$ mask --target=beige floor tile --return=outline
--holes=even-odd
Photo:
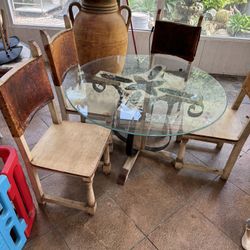
[[[140,241],[142,240],[144,236],[134,223],[114,201],[108,197],[109,196],[104,195],[97,200],[97,210],[95,215],[89,219],[85,225],[91,232],[95,234],[98,239],[106,248],[111,249],[119,250],[126,249],[130,249]]]
[[[40,180],[41,180],[55,173],[56,172],[54,172],[47,170],[41,169],[37,169],[39,176]]]
[[[30,237],[30,239],[32,239],[36,237],[41,236],[47,233],[53,229],[53,222],[49,219],[47,215],[39,206],[35,205],[36,207],[36,215],[34,223],[32,229]]]
[[[149,168],[151,172],[159,176],[165,183],[173,188],[180,196],[186,200],[191,198],[194,194],[200,190],[200,188],[207,184],[212,180],[216,178],[216,175],[208,173],[205,173],[193,170],[187,169],[183,169],[179,170],[175,169],[173,165],[169,161],[165,160],[161,157],[153,156],[145,156],[146,157],[150,157],[151,165]],[[186,162],[191,162],[195,164],[204,165],[195,157],[187,152],[185,158]]]
[[[52,125],[52,121],[50,113],[41,113],[43,114],[39,114],[39,117],[46,125],[48,127]]]
[[[69,249],[64,240],[64,237],[56,231],[52,231],[40,237],[35,238],[27,243],[25,247],[25,249],[36,250],[69,250]]]
[[[242,157],[239,158],[235,165],[229,178],[230,183],[231,182],[243,190],[250,195],[250,167],[249,163],[250,159],[250,152],[243,154]]]
[[[233,146],[228,144],[224,144],[221,150],[216,149],[216,144],[198,141],[192,140],[190,140],[187,145],[187,152],[191,154],[197,158],[207,166],[214,167],[222,169],[225,165],[228,158],[231,152],[232,147]]]
[[[7,125],[3,116],[2,112],[0,112],[0,128],[4,128],[8,126]]]
[[[85,188],[82,180],[79,178],[66,175],[57,173],[49,176],[42,180],[42,186],[45,193],[51,194],[62,197],[80,201],[86,201]],[[48,217],[54,224],[58,224],[64,219],[71,215],[73,215],[79,212],[79,210],[73,209],[58,205],[47,203],[44,210]]]
[[[243,147],[242,151],[247,152],[249,152],[250,150],[250,136],[248,136],[248,138],[245,143]]]
[[[45,207],[43,209],[49,219],[49,220],[54,226],[55,227],[63,221],[68,217],[76,214],[80,211],[72,208],[68,208],[64,206],[56,205],[51,203],[47,203]]]
[[[146,238],[140,242],[134,247],[133,246],[132,250],[156,250],[157,248]]]
[[[17,149],[16,143],[15,143],[14,139],[13,139],[8,127],[6,125],[2,127],[1,126],[0,131],[2,135],[4,137],[0,139],[0,144],[3,145],[7,145],[15,147]]]
[[[132,179],[129,179],[125,185],[121,186],[119,190],[115,189],[108,193],[116,202],[146,235],[153,230],[163,219],[171,215],[177,208],[183,204],[183,201],[177,193],[165,183],[157,176],[149,172],[145,172],[141,175],[139,175]]]
[[[187,207],[185,206],[170,218],[163,223],[154,231],[149,235],[149,238],[158,249],[174,250],[178,250],[182,249],[189,250],[235,250],[240,248],[231,240],[218,229],[195,209],[191,207]]]
[[[241,238],[243,232],[243,228],[246,220],[250,214],[250,196],[232,184],[228,180],[226,183],[222,181],[218,180],[217,182],[214,182],[200,191],[199,197],[192,203],[197,209],[229,237],[240,246]]]
[[[62,220],[61,224],[56,226],[57,230],[59,230],[64,237],[64,239],[69,247],[73,250],[82,249],[104,250],[106,249],[102,243],[98,241],[98,240],[95,234],[90,231],[85,225],[85,224],[89,219],[91,217],[82,212],[79,212],[79,213],[73,216],[71,216],[64,220]]]
[[[117,189],[119,188],[117,181],[118,174],[120,170],[120,166],[118,169],[117,166],[117,165],[112,164],[112,170],[110,175],[104,175],[101,168],[97,170],[94,180],[94,191],[96,198],[97,198],[106,193],[110,190]]]
[[[114,138],[114,151],[111,155],[112,171],[111,176],[105,176],[99,170],[94,180],[94,190],[98,201],[96,214],[92,217],[80,211],[53,204],[47,204],[43,209],[37,208],[37,215],[30,239],[26,245],[27,249],[43,249],[47,250],[62,249],[131,249],[156,250],[155,246],[161,249],[188,249],[192,250],[213,249],[238,249],[243,231],[244,224],[250,213],[249,180],[250,137],[243,148],[242,156],[238,161],[227,183],[223,186],[222,182],[214,179],[215,175],[206,174],[186,169],[178,171],[171,166],[170,161],[153,155],[140,154],[129,176],[128,181],[124,186],[117,185],[116,181],[126,157],[125,150],[125,144]],[[39,175],[42,179],[42,184],[46,192],[82,201],[86,199],[84,185],[80,178],[71,177],[39,170]],[[186,160],[213,166],[223,167],[230,152],[231,146],[224,146],[221,151],[215,150],[215,145],[191,141],[188,145]],[[51,123],[50,115],[47,106],[36,114],[29,127],[27,135],[29,146],[33,146]],[[218,76],[226,90],[230,104],[232,103],[244,79]],[[0,142],[5,145],[17,147],[0,112],[0,130],[4,137]],[[245,117],[244,111],[249,110],[249,100],[245,99],[242,111],[240,110],[242,121]],[[172,141],[167,149],[171,152],[177,152],[179,146]],[[147,234],[154,230],[149,241],[141,231]],[[80,121],[78,116],[71,116],[69,120]],[[188,202],[192,207],[181,207]],[[166,143],[166,138],[161,141]]]
[[[44,189],[45,192],[48,193],[55,195],[61,195],[67,198],[77,199],[81,201],[82,200],[84,199],[84,194],[85,188],[83,180],[79,177],[72,176],[64,174],[58,173],[54,173],[54,174],[49,176],[46,178],[42,180],[42,185]]]

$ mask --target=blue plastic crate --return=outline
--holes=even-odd
[[[3,250],[9,250],[9,248],[4,239],[1,235],[0,233],[0,249]]]
[[[24,232],[26,228],[26,224],[24,220],[23,219],[19,220],[15,212],[12,204],[10,200],[9,199],[7,192],[10,187],[9,181],[8,180],[6,176],[2,175],[0,175],[0,238],[1,244],[0,242],[0,249],[7,250],[21,250],[24,246],[27,240]],[[1,248],[2,247],[1,243],[5,248]]]

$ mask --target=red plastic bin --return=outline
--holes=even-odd
[[[16,210],[18,216],[24,219],[27,225],[25,232],[27,239],[30,235],[31,231],[35,217],[35,208],[26,180],[15,149],[11,147],[7,146],[0,146],[0,157],[4,161],[4,166],[0,174],[6,175],[9,181],[11,186],[8,192],[8,196],[13,203]]]

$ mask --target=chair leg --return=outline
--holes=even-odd
[[[218,142],[216,147],[217,149],[221,149],[223,147],[224,143],[222,142]]]
[[[154,61],[155,57],[154,59],[154,54],[151,54],[150,57],[150,64],[149,64],[151,69],[152,65],[153,66],[155,59]]]
[[[44,200],[44,195],[41,184],[37,171],[34,167],[30,166],[26,166],[27,171],[32,187],[33,190],[37,200],[38,204],[43,206],[47,203]]]
[[[68,121],[69,119],[69,114],[68,114],[64,111],[61,112],[63,122],[64,121]]]
[[[189,140],[185,138],[183,139],[182,139],[180,144],[178,153],[177,157],[175,161],[175,167],[176,169],[180,169],[183,168],[183,162],[186,150],[186,145],[188,141]]]
[[[179,136],[176,136],[176,141],[174,142],[179,143],[181,142],[182,135],[181,137],[181,135],[177,135]]]
[[[189,62],[187,67],[186,70],[186,75],[184,81],[185,79],[185,83],[189,78],[189,77],[191,69],[191,64],[193,63]]]
[[[81,115],[80,116],[80,120],[82,123],[86,123],[86,118]]]
[[[235,144],[231,153],[227,161],[224,170],[223,168],[223,173],[221,177],[221,179],[226,180],[227,180],[231,172],[233,167],[234,167],[235,163],[236,162],[241,150],[242,146],[243,145]]]
[[[109,145],[108,143],[105,149],[103,157],[104,161],[103,166],[103,171],[105,175],[106,175],[110,174],[111,170],[110,154],[109,153]]]
[[[91,177],[87,178],[88,177],[83,177],[83,180],[85,184],[87,192],[87,206],[88,208],[87,213],[91,215],[95,215],[94,214],[96,210],[97,205],[96,203],[93,187],[93,183],[94,173]]]
[[[109,148],[109,153],[112,153],[113,151],[113,142],[112,135],[111,133],[108,140]]]
[[[36,197],[37,202],[42,205],[44,205],[46,204],[44,200],[44,195],[39,177],[38,173],[36,168],[32,166],[31,162],[30,164],[31,155],[27,149],[28,147],[25,140],[23,136],[19,137],[14,137],[16,143],[19,149],[21,154],[24,161],[25,167],[27,171],[31,184],[33,190]]]

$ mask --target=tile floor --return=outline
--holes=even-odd
[[[124,151],[124,144],[114,139],[114,151],[111,156],[112,164],[112,175],[104,176],[100,170],[97,174],[93,183],[98,205],[96,214],[92,217],[76,210],[50,204],[43,208],[37,207],[37,215],[31,236],[26,245],[25,249],[45,250],[64,249],[119,249],[150,250],[157,249],[178,249],[231,250],[240,249],[241,237],[243,233],[245,220],[250,217],[250,138],[246,144],[227,183],[222,181],[215,175],[202,173],[190,170],[175,170],[168,161],[162,158],[158,158],[153,154],[140,154],[125,186],[120,186],[115,183],[121,167],[126,158]],[[48,192],[80,200],[84,199],[84,187],[80,179],[44,171],[39,171],[44,189]],[[187,160],[206,165],[211,165],[223,166],[231,146],[224,146],[220,152],[216,151],[214,145],[205,144],[200,142],[190,142],[186,156]],[[51,122],[46,108],[45,109],[38,112],[29,127],[27,135],[28,144],[32,147]],[[230,103],[239,89],[244,78],[234,77],[216,76],[226,89]],[[0,130],[4,137],[0,143],[16,146],[1,116]],[[173,141],[168,149],[176,152],[178,146]],[[249,109],[250,101],[244,100],[244,109]]]

